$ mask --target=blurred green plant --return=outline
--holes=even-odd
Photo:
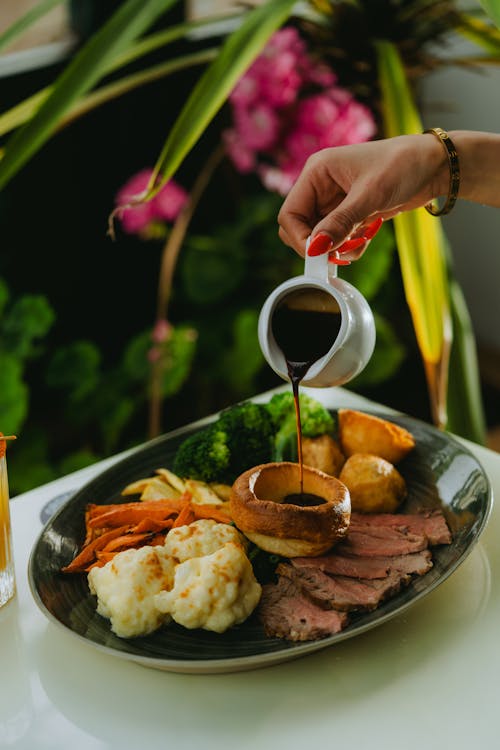
[[[420,124],[413,115],[413,85],[442,62],[428,46],[452,32],[470,38],[484,52],[452,63],[497,64],[500,58],[500,33],[476,10],[466,13],[444,0],[388,0],[376,4],[367,0],[313,0],[298,9],[293,0],[271,0],[242,13],[234,29],[221,44],[208,32],[200,50],[130,73],[126,66],[164,47],[184,37],[196,26],[210,25],[211,20],[179,24],[145,35],[178,0],[125,0],[107,22],[83,45],[54,84],[0,115],[0,136],[17,130],[5,144],[0,164],[0,188],[4,187],[59,128],[98,106],[137,87],[191,65],[208,64],[167,136],[145,199],[149,198],[173,175],[207,129],[234,86],[277,28],[290,18],[313,43],[317,54],[329,62],[347,85],[381,111],[382,135],[419,131]],[[184,386],[194,362],[206,368],[216,384],[224,383],[241,396],[255,384],[262,363],[254,329],[258,307],[270,288],[292,272],[298,262],[289,251],[281,252],[275,235],[276,197],[263,195],[259,201],[242,204],[230,227],[211,227],[209,234],[186,234],[189,220],[177,232],[184,245],[179,271],[187,304],[175,301],[187,324],[175,326],[171,338],[156,348],[154,356],[163,363],[154,387],[167,398]],[[453,275],[439,220],[435,221],[434,254],[441,291],[435,305],[413,304],[410,289],[419,287],[425,301],[436,278],[416,278],[427,254],[427,234],[419,217],[411,217],[407,229],[395,227],[404,283],[423,360],[441,364],[445,378],[447,320],[453,321],[456,350],[451,352],[452,363],[467,359],[470,365],[463,377],[459,366],[454,372],[454,382],[463,379],[459,399],[447,399],[452,419],[447,423],[466,436],[481,441],[483,433],[473,340],[468,314]],[[152,343],[148,332],[131,341],[119,364],[109,372],[102,369],[99,353],[91,343],[78,342],[56,354],[48,370],[51,385],[66,392],[70,420],[81,420],[93,428],[106,413],[106,425],[100,425],[102,451],[115,449],[148,393],[144,379]],[[369,367],[355,383],[373,383],[388,377],[399,365],[405,353],[384,309],[383,289],[394,275],[394,234],[385,226],[374,251],[344,274],[369,298],[377,313],[378,348]],[[32,343],[44,335],[43,326],[15,355],[6,348],[4,376],[14,425],[25,419],[28,398],[22,374],[27,358],[36,354]],[[33,18],[27,17],[6,33],[8,43],[29,26]],[[253,262],[255,284],[241,291],[248,262]],[[493,19],[500,19],[500,0],[482,3]],[[14,346],[15,323],[5,328],[5,341]],[[431,400],[441,399],[447,385],[431,392]],[[180,242],[167,271],[171,282]],[[442,422],[442,403],[434,403],[437,422]],[[38,15],[55,5],[47,0],[39,5]],[[216,362],[210,354],[214,336],[218,343]],[[466,405],[469,418],[455,420],[456,411],[463,414]],[[78,408],[92,395],[93,408]],[[189,377],[196,383],[200,373],[197,366]],[[262,258],[256,257],[255,247],[262,248]],[[391,57],[399,66],[384,65]]]
[[[42,341],[49,331],[55,319],[55,314],[45,297],[37,295],[25,295],[10,303],[10,295],[6,282],[0,278],[0,418],[1,430],[4,434],[18,433],[26,418],[29,407],[29,389],[25,380],[25,373],[30,361],[42,353]]]

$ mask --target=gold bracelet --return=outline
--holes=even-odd
[[[431,133],[435,135],[442,144],[447,154],[450,174],[450,178],[448,194],[445,202],[440,209],[431,202],[425,206],[426,210],[434,216],[441,216],[449,213],[455,204],[458,197],[460,182],[460,171],[458,154],[453,142],[447,132],[440,128],[431,128],[424,131],[424,133]]]

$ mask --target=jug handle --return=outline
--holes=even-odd
[[[327,282],[331,279],[337,277],[337,265],[328,261],[328,252],[318,256],[309,256],[307,252],[311,239],[310,235],[306,241],[305,264],[304,275],[308,277],[316,278]]]

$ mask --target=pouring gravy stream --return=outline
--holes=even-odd
[[[322,504],[326,500],[310,493],[304,493],[303,484],[303,468],[302,429],[300,413],[299,386],[312,365],[329,351],[338,336],[341,323],[341,314],[330,295],[320,290],[309,290],[289,294],[277,307],[272,318],[272,330],[276,343],[283,353],[292,386],[295,407],[297,430],[297,449],[300,468],[300,492],[287,496],[286,501],[297,505],[310,506]]]

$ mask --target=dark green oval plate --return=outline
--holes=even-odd
[[[47,523],[35,544],[30,557],[28,575],[32,593],[37,604],[50,621],[64,628],[81,640],[109,653],[151,667],[174,672],[199,673],[231,672],[268,666],[307,654],[355,636],[387,621],[427,595],[452,574],[468,555],[485,527],[492,506],[492,491],[484,470],[470,451],[450,436],[422,422],[406,417],[395,417],[376,413],[401,425],[413,433],[417,446],[398,467],[408,483],[409,495],[405,510],[438,507],[443,509],[453,535],[452,544],[433,548],[434,567],[424,576],[415,578],[409,586],[371,612],[354,616],[346,630],[327,638],[311,642],[297,643],[266,637],[256,617],[252,616],[244,623],[221,635],[201,630],[188,630],[173,623],[147,637],[121,640],[111,631],[108,621],[96,613],[95,598],[89,593],[86,576],[61,574],[60,569],[74,557],[84,538],[84,510],[88,503],[123,502],[119,492],[130,482],[150,475],[159,467],[171,467],[177,447],[186,436],[206,424],[207,420],[168,434],[148,443],[96,477],[71,497]]]

